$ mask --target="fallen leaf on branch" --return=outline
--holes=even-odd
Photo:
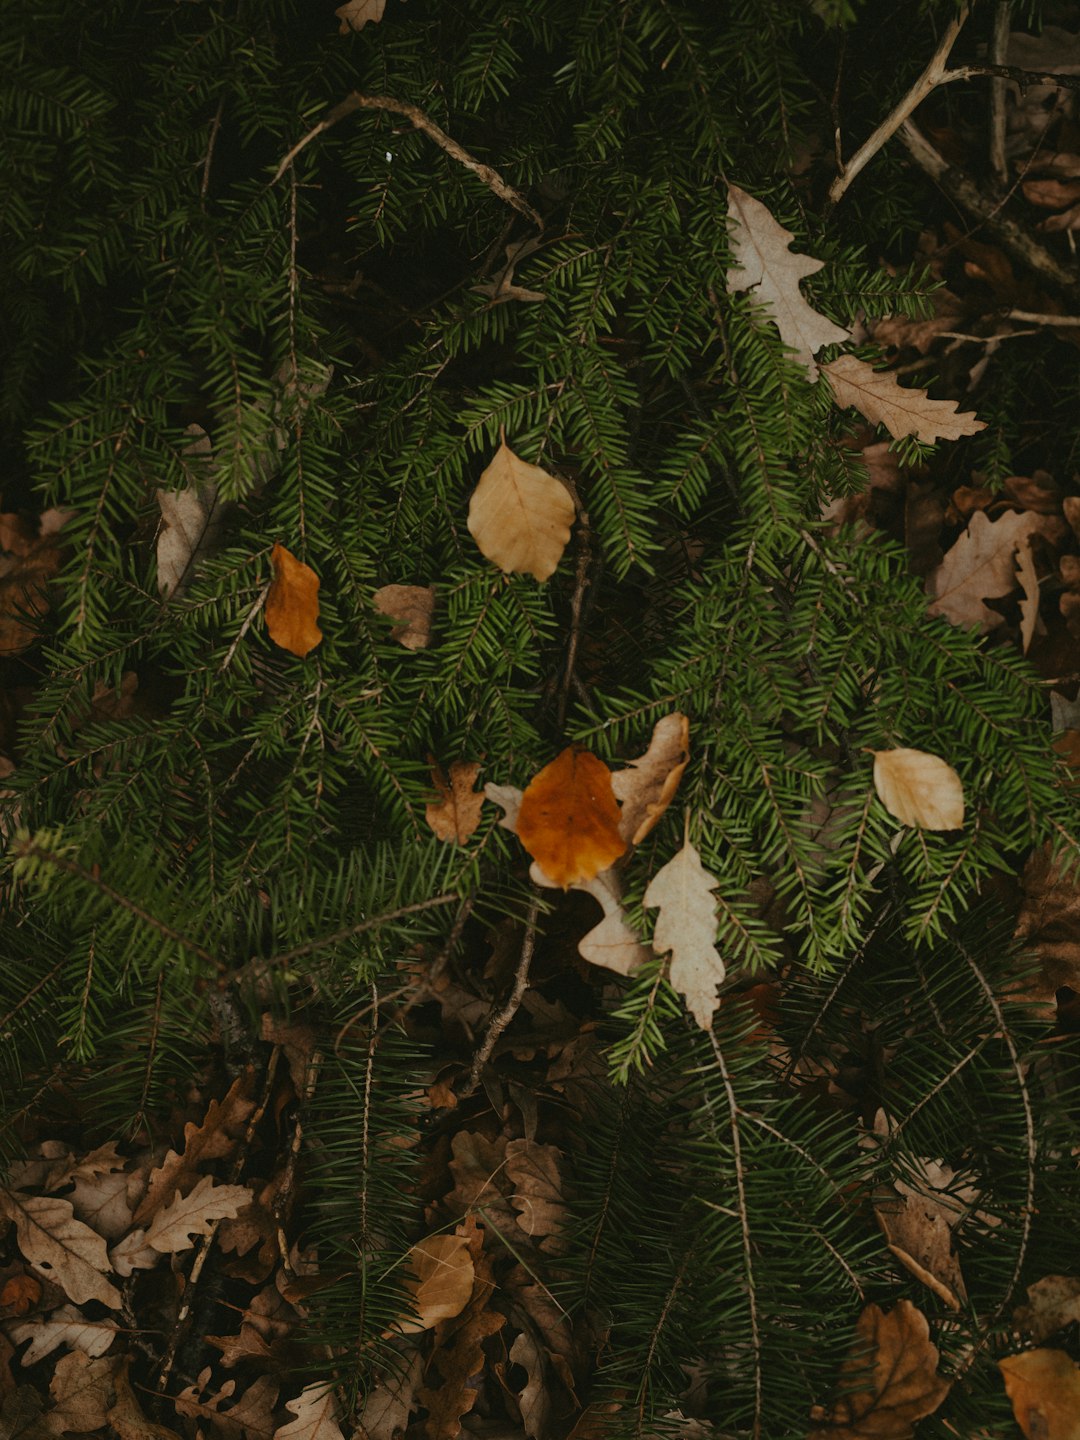
[[[517,834],[524,848],[553,882],[563,888],[591,880],[623,854],[628,847],[620,832],[620,811],[613,792],[611,774],[606,765],[591,753],[571,744],[535,776],[523,794],[517,820]]]
[[[333,1385],[325,1381],[307,1385],[297,1398],[285,1402],[285,1406],[296,1418],[275,1430],[273,1440],[345,1440],[338,1423],[340,1408]]]
[[[752,289],[752,299],[776,325],[785,344],[795,352],[794,358],[806,368],[810,380],[816,380],[819,371],[812,357],[822,347],[847,341],[852,333],[832,322],[811,307],[799,288],[800,281],[818,272],[826,262],[791,252],[789,246],[796,236],[778,223],[766,206],[736,185],[728,185],[728,230],[731,244],[733,269],[729,271],[727,285],[729,294]]]
[[[420,1350],[414,1350],[396,1366],[389,1367],[385,1380],[367,1392],[357,1415],[358,1427],[352,1440],[398,1440],[407,1427],[410,1414],[416,1405],[416,1391],[423,1377],[424,1357]]]
[[[480,770],[479,762],[457,761],[451,762],[448,779],[436,762],[432,759],[432,780],[441,797],[439,801],[428,802],[425,809],[425,820],[439,839],[465,845],[479,825],[485,796],[484,791],[475,791],[473,787]]]
[[[189,442],[184,451],[190,476],[186,489],[175,491],[155,490],[162,519],[156,550],[158,587],[164,600],[178,598],[187,586],[196,563],[215,543],[220,526],[221,508],[218,503],[218,485],[214,477],[210,440],[203,428],[192,424],[187,430]]]
[[[973,512],[967,527],[929,577],[927,587],[932,598],[927,613],[942,616],[957,626],[977,626],[984,635],[1003,622],[1003,617],[983,604],[983,600],[1012,594],[1017,585],[1016,561],[1021,547],[1030,545],[1030,537],[1037,532],[1051,538],[1060,535],[1061,522],[1054,517],[1041,516],[1033,512],[1008,511],[992,522],[983,510]]]
[[[503,303],[513,300],[525,302],[542,302],[547,297],[542,293],[519,286],[514,283],[514,271],[517,264],[541,248],[543,242],[538,236],[530,236],[525,239],[507,244],[504,249],[506,263],[493,279],[473,285],[472,290],[487,297],[495,304]]]
[[[235,1399],[236,1380],[228,1380],[216,1391],[210,1389],[212,1370],[207,1366],[199,1375],[196,1382],[182,1389],[174,1398],[175,1409],[181,1416],[207,1421],[209,1433],[224,1440],[271,1440],[275,1430],[273,1415],[277,1402],[278,1383],[269,1376],[258,1376],[239,1398]],[[221,1408],[229,1401],[233,1402],[228,1409]]]
[[[435,1327],[439,1322],[457,1317],[469,1302],[474,1286],[474,1264],[467,1235],[459,1234],[433,1234],[418,1242],[409,1252],[409,1264],[413,1273],[407,1284],[413,1298],[416,1314],[398,1320],[395,1329],[404,1335]]]
[[[431,644],[432,624],[436,594],[434,587],[391,584],[377,589],[371,597],[376,609],[396,622],[391,631],[391,638],[410,650],[426,648]]]
[[[952,1309],[958,1311],[967,1297],[959,1262],[953,1248],[952,1230],[965,1212],[961,1201],[944,1193],[956,1177],[951,1169],[928,1159],[920,1159],[916,1173],[920,1184],[916,1187],[905,1178],[897,1177],[891,1186],[874,1192],[873,1201],[876,1217],[892,1254],[914,1275]],[[880,1134],[888,1134],[884,1111],[879,1111],[874,1129]]]
[[[660,719],[655,726],[649,747],[645,754],[611,776],[613,792],[621,805],[620,833],[628,845],[639,845],[657,824],[673,800],[689,760],[689,720],[683,713],[675,712]]]
[[[615,869],[609,867],[589,882],[571,887],[592,895],[601,905],[604,912],[603,919],[581,939],[578,945],[579,953],[587,962],[607,968],[619,974],[630,975],[649,958],[649,952],[628,922],[622,903],[621,881]]]
[[[1065,1351],[1054,1349],[1035,1349],[1008,1357],[998,1362],[1017,1423],[1028,1440],[1080,1440],[1080,1369]]]
[[[14,1222],[20,1251],[32,1265],[60,1285],[76,1305],[95,1299],[114,1309],[121,1305],[120,1293],[105,1276],[111,1271],[105,1240],[75,1217],[71,1203],[63,1198],[44,1196],[28,1196],[0,1189],[0,1214]]]
[[[1028,1304],[1014,1311],[1014,1326],[1030,1334],[1039,1345],[1052,1334],[1071,1324],[1080,1323],[1080,1278],[1052,1275],[1035,1282],[1027,1288]]]
[[[854,407],[874,424],[884,424],[895,440],[912,434],[928,445],[942,439],[954,439],[974,434],[986,427],[973,413],[957,414],[957,402],[930,399],[924,389],[901,387],[894,372],[876,371],[867,363],[851,355],[844,355],[822,367],[839,408]]]
[[[854,1344],[841,1369],[837,1389],[840,1396],[830,1413],[815,1414],[813,1418],[826,1423],[811,1430],[808,1440],[912,1440],[916,1423],[940,1407],[952,1384],[937,1374],[938,1350],[930,1341],[928,1321],[909,1301],[901,1300],[887,1315],[874,1303],[865,1307],[856,1325]]]
[[[505,572],[531,574],[537,581],[544,582],[555,572],[569,538],[575,515],[574,500],[562,482],[539,467],[520,459],[503,440],[470,499],[467,526],[482,554]]]
[[[204,1175],[187,1197],[176,1196],[170,1205],[156,1214],[146,1234],[146,1242],[161,1253],[176,1253],[192,1247],[195,1238],[209,1235],[217,1221],[227,1217],[234,1217],[253,1200],[252,1191],[245,1186],[218,1183],[212,1176]]]
[[[65,1305],[46,1317],[39,1317],[8,1326],[7,1333],[14,1344],[32,1342],[21,1360],[24,1366],[32,1365],[61,1345],[84,1352],[91,1357],[103,1355],[111,1346],[118,1331],[116,1323],[108,1320],[88,1321],[72,1306]]]
[[[652,944],[656,954],[671,953],[669,976],[671,985],[683,996],[694,1019],[704,1029],[710,1028],[713,1015],[719,1004],[715,989],[725,976],[726,968],[715,946],[716,928],[716,903],[712,893],[719,883],[703,866],[696,849],[688,840],[676,855],[654,875],[644,894],[643,903],[648,908],[659,907]]]
[[[143,1225],[174,1197],[179,1189],[191,1186],[200,1178],[202,1169],[208,1161],[231,1158],[255,1107],[251,1094],[253,1072],[249,1066],[234,1082],[221,1100],[211,1099],[201,1123],[187,1122],[184,1127],[184,1147],[182,1152],[169,1150],[160,1165],[151,1171],[146,1190],[135,1211],[133,1220],[136,1225]]]
[[[919,750],[899,748],[874,752],[874,785],[879,798],[889,813],[906,825],[937,831],[956,830],[964,824],[964,801],[962,783],[956,771],[939,757]]]
[[[377,23],[382,20],[387,0],[348,0],[336,9],[333,14],[340,20],[339,34],[344,36],[352,32],[360,32],[367,23]]]
[[[296,558],[277,541],[270,554],[274,574],[265,603],[265,616],[268,633],[276,645],[303,659],[324,638],[318,626],[319,607],[318,594],[320,582],[314,571]]]

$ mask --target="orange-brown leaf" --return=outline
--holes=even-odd
[[[432,779],[441,799],[427,803],[425,810],[425,820],[439,839],[465,845],[479,825],[485,794],[472,789],[480,769],[479,762],[454,761],[449,768],[449,781],[439,766],[432,759]]]
[[[611,774],[605,764],[589,752],[570,745],[536,775],[523,794],[516,830],[523,846],[552,881],[563,888],[591,880],[623,854],[627,847],[619,832],[620,812],[612,787]]]
[[[999,1365],[1017,1423],[1028,1440],[1080,1440],[1080,1370],[1065,1351],[1054,1349],[1035,1349],[1001,1359]]]
[[[281,543],[275,543],[271,555],[274,577],[270,586],[265,608],[267,629],[271,639],[280,647],[302,658],[320,643],[323,637],[318,625],[319,606],[318,595],[320,580],[312,569],[297,559]]]

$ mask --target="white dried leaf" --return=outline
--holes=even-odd
[[[656,954],[672,953],[669,976],[672,987],[682,994],[693,1017],[702,1028],[709,1029],[719,1001],[715,989],[725,976],[725,965],[715,946],[716,927],[716,905],[712,892],[720,882],[703,867],[697,849],[687,840],[682,848],[651,880],[642,900],[646,908],[659,907],[652,944]]]

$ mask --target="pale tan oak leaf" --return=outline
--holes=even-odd
[[[45,1418],[45,1425],[58,1436],[70,1432],[81,1434],[99,1430],[105,1426],[111,1402],[112,1378],[116,1363],[113,1358],[93,1357],[81,1350],[74,1350],[59,1358],[49,1387],[54,1403]]]
[[[75,1304],[80,1305],[94,1299],[114,1309],[121,1305],[121,1294],[106,1277],[111,1271],[105,1239],[75,1217],[71,1202],[58,1197],[28,1196],[0,1189],[0,1213],[15,1224],[18,1246],[24,1257],[48,1278],[56,1281]]]
[[[296,1399],[285,1402],[285,1406],[296,1418],[274,1431],[273,1440],[344,1440],[344,1436],[337,1422],[340,1417],[340,1407],[333,1386],[326,1382],[317,1382],[307,1386]]]
[[[901,1300],[887,1314],[873,1303],[864,1308],[856,1325],[854,1342],[840,1373],[837,1389],[839,1397],[829,1414],[816,1407],[813,1420],[827,1422],[812,1429],[807,1440],[912,1440],[917,1422],[937,1409],[948,1395],[951,1383],[937,1374],[939,1352],[930,1340],[928,1321],[909,1301]]]
[[[192,1247],[196,1238],[210,1234],[217,1220],[235,1217],[241,1209],[252,1203],[254,1197],[249,1187],[217,1183],[212,1176],[204,1175],[188,1196],[176,1196],[170,1205],[156,1214],[146,1234],[146,1242],[161,1253],[175,1253]]]
[[[676,855],[654,875],[644,894],[643,903],[646,908],[659,907],[652,943],[654,951],[660,955],[671,952],[669,975],[671,985],[683,996],[694,1019],[704,1029],[710,1028],[713,1015],[719,1003],[715,988],[725,977],[726,967],[715,946],[716,928],[716,903],[712,893],[719,883],[703,866],[696,849],[688,840]]]
[[[362,30],[367,23],[380,23],[385,10],[386,0],[349,0],[336,9],[333,14],[340,20],[339,34],[343,36]]]
[[[467,526],[482,554],[505,572],[530,574],[540,583],[549,579],[557,567],[570,536],[575,514],[574,500],[562,481],[517,456],[503,440],[489,465],[485,469],[470,500]]]
[[[621,808],[619,832],[627,844],[638,845],[659,822],[673,799],[689,760],[689,720],[682,712],[674,712],[661,718],[656,724],[646,753],[623,769],[612,773],[612,788]]]
[[[901,387],[894,372],[876,371],[866,362],[851,355],[843,355],[821,367],[839,408],[854,407],[873,424],[884,424],[895,440],[912,435],[924,443],[930,444],[943,439],[956,439],[978,433],[987,425],[972,413],[957,414],[957,402],[930,399],[924,389]]]
[[[16,1346],[30,1340],[29,1348],[22,1357],[22,1366],[32,1365],[62,1345],[83,1352],[93,1358],[102,1355],[110,1348],[118,1331],[116,1323],[110,1320],[87,1320],[70,1304],[53,1311],[50,1315],[7,1325],[7,1335]]]
[[[1003,617],[983,603],[985,599],[996,599],[1013,593],[1019,581],[1024,584],[1023,572],[1018,578],[1016,564],[1021,547],[1030,547],[1030,538],[1038,533],[1049,539],[1060,538],[1061,522],[1055,517],[1043,516],[1031,511],[1007,511],[992,521],[983,510],[975,510],[967,526],[928,578],[927,588],[931,598],[927,613],[942,616],[954,625],[966,627],[976,626],[984,635],[1003,623]],[[1038,612],[1036,605],[1029,623],[1033,634]],[[1039,589],[1035,578],[1035,599]]]
[[[962,828],[964,817],[964,797],[962,783],[957,772],[940,757],[916,749],[899,748],[874,752],[874,785],[879,798],[887,811],[903,824],[928,830],[947,831]]]
[[[778,223],[766,206],[736,185],[728,185],[728,229],[732,252],[733,269],[728,273],[727,287],[730,294],[752,289],[754,300],[776,325],[785,344],[795,352],[794,358],[805,367],[811,381],[818,379],[818,368],[812,357],[823,346],[843,343],[851,338],[851,332],[833,323],[811,307],[799,288],[801,280],[819,271],[826,262],[806,255],[792,253],[789,247],[796,236]]]
[[[212,1368],[207,1366],[199,1374],[196,1381],[182,1389],[174,1398],[175,1409],[182,1416],[207,1422],[210,1434],[220,1435],[223,1440],[271,1440],[275,1428],[273,1414],[277,1402],[278,1384],[272,1377],[264,1375],[256,1378],[240,1396],[236,1397],[237,1382],[232,1379],[225,1381],[217,1391],[211,1386]],[[229,1409],[222,1408],[228,1402]]]

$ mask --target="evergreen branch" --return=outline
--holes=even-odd
[[[254,962],[260,971],[272,965],[286,965],[297,959],[410,915],[457,902],[461,899],[457,891],[453,891],[399,907],[394,910],[356,922],[329,934],[300,944],[288,950],[273,955],[264,961]]]
[[[388,112],[402,116],[454,159],[471,171],[500,199],[514,208],[540,230],[545,227],[541,217],[520,192],[508,184],[494,168],[478,160],[443,130],[419,107],[387,96],[368,96],[354,90],[334,107],[283,156],[270,183],[274,184],[286,173],[297,157],[313,140],[356,111],[364,109]]]
[[[113,903],[134,916],[157,933],[178,945],[213,967],[219,974],[227,972],[228,966],[203,946],[154,915],[104,880],[96,867],[91,869],[36,843],[30,838],[16,843],[12,853],[14,859],[33,859],[50,866],[91,886]]]

